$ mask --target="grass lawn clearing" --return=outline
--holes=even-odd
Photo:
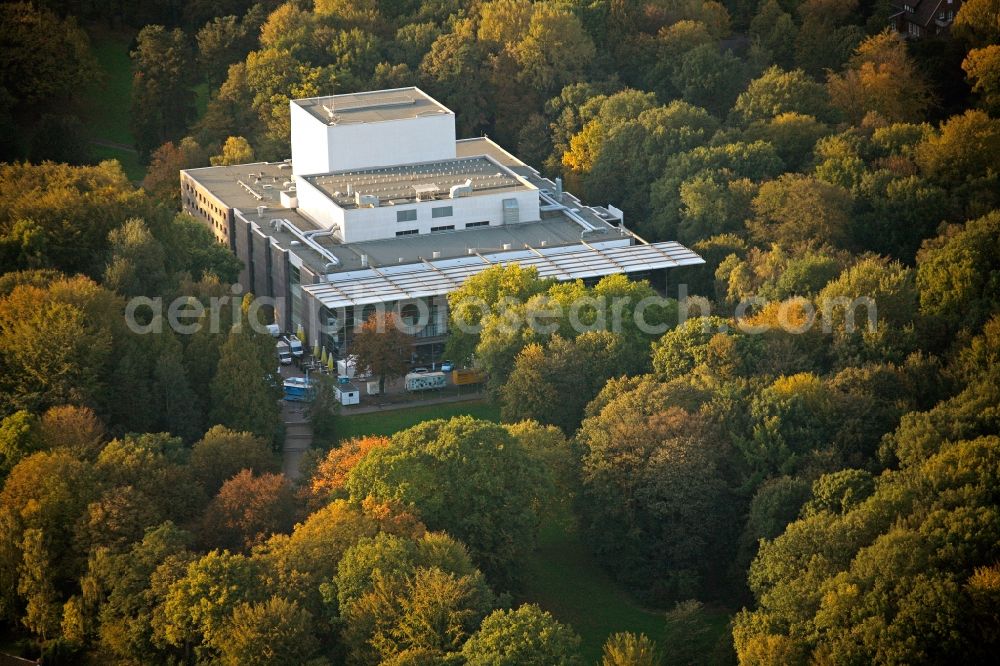
[[[129,49],[132,38],[130,34],[102,29],[95,29],[90,32],[92,49],[104,79],[89,88],[86,95],[86,114],[83,119],[93,134],[94,139],[131,146],[133,142],[129,117],[131,98],[132,70]]]
[[[337,439],[345,439],[372,434],[388,436],[424,421],[442,418],[446,419],[461,415],[469,415],[479,419],[499,422],[499,407],[485,400],[472,401],[398,409],[388,409],[381,411],[354,415],[338,416],[336,420]]]
[[[641,607],[603,570],[592,556],[577,530],[573,519],[565,515],[548,519],[541,528],[538,548],[524,564],[525,588],[518,601],[536,603],[562,621],[569,623],[582,638],[582,651],[586,664],[600,663],[603,644],[610,634],[623,631],[645,634],[655,640],[664,654],[666,664],[679,663],[671,654],[670,645],[690,640],[689,636],[679,636],[666,621],[666,610],[658,611]],[[686,647],[709,659],[719,639],[728,629],[730,614],[723,610],[706,606],[700,614],[705,627],[697,645]]]
[[[129,116],[131,101],[132,70],[129,49],[132,39],[131,34],[96,26],[89,31],[93,52],[96,58],[103,78],[88,88],[82,101],[82,119],[88,129],[92,141],[90,151],[95,161],[114,159],[118,160],[128,177],[135,182],[141,180],[146,171],[134,149]]]

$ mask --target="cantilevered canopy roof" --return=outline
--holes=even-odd
[[[531,248],[394,266],[386,266],[331,274],[325,283],[303,285],[303,289],[330,309],[443,295],[458,288],[469,278],[496,264],[504,265],[513,263],[536,268],[540,277],[557,279],[562,281],[693,265],[706,263],[699,255],[676,242],[657,243],[626,246],[598,243],[556,247]]]

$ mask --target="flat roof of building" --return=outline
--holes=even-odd
[[[603,208],[586,206],[568,192],[559,193],[556,184],[522,162],[486,137],[456,141],[457,159],[489,159],[514,173],[538,189],[541,200],[541,220],[512,225],[480,227],[345,244],[332,237],[316,238],[318,243],[339,261],[338,272],[362,269],[362,256],[366,256],[370,266],[395,266],[431,260],[436,252],[443,258],[466,257],[470,251],[485,253],[500,252],[506,245],[512,250],[579,245],[582,240],[593,243],[622,238],[624,234],[620,227],[613,225],[619,220]],[[291,165],[289,161],[188,169],[184,173],[208,191],[226,207],[239,210],[246,219],[255,223],[282,248],[290,249],[297,238],[285,229],[275,229],[274,220],[288,220],[302,231],[324,230],[321,226],[295,209],[283,208],[280,203],[280,192],[291,184]],[[294,251],[314,272],[325,273],[329,259],[304,245],[294,245]],[[265,209],[258,215],[258,207]]]
[[[443,295],[458,288],[468,279],[494,265],[516,264],[536,268],[540,277],[567,280],[600,277],[620,273],[632,273],[667,268],[704,264],[704,260],[691,250],[675,242],[623,246],[606,243],[591,243],[562,247],[522,249],[421,262],[416,264],[363,269],[332,274],[322,283],[303,285],[303,289],[331,310],[377,303],[408,300]]]
[[[421,117],[427,115],[452,114],[452,111],[416,87],[402,88],[341,94],[292,100],[292,103],[304,109],[317,119],[328,125],[341,125],[355,123],[369,123],[390,121]]]
[[[214,166],[183,170],[183,172],[207,190],[227,207],[248,210],[261,206],[274,207],[280,206],[280,191],[288,188],[284,183],[293,184],[292,177],[291,160],[280,162],[261,162],[227,166]]]
[[[473,156],[403,165],[350,170],[304,177],[340,206],[347,209],[356,207],[355,194],[378,196],[379,205],[394,205],[449,198],[451,187],[471,184],[469,195],[493,194],[527,189],[531,187],[504,166],[484,155]]]
[[[628,238],[619,229],[609,225],[602,231],[581,233],[582,229],[572,221],[560,215],[548,216],[543,220],[529,223],[410,235],[401,237],[344,244],[331,237],[319,237],[314,240],[338,260],[337,272],[363,269],[366,263],[373,267],[395,266],[434,259],[436,252],[441,259],[469,256],[470,252],[489,253],[511,249],[555,247],[580,244],[581,239],[591,243]],[[267,210],[259,217],[255,209],[239,211],[242,216],[256,224],[282,248],[292,248],[292,242],[298,240],[296,236],[284,229],[275,229],[274,220],[287,220],[303,232],[322,230],[315,223],[292,210],[285,209]],[[304,245],[296,245],[293,250],[314,272],[325,274],[329,258]]]

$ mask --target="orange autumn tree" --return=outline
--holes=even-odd
[[[309,484],[309,503],[324,504],[332,498],[339,496],[346,496],[346,483],[347,477],[352,468],[373,449],[387,446],[390,440],[386,437],[373,435],[344,440],[340,446],[331,450],[318,464]]]
[[[404,330],[398,315],[392,312],[376,313],[370,315],[354,335],[352,353],[357,356],[357,364],[359,368],[370,368],[371,372],[379,378],[379,391],[382,395],[385,390],[385,381],[387,377],[403,375],[408,369],[413,337]]]

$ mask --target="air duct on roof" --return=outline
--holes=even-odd
[[[316,234],[308,234],[303,232],[289,220],[285,219],[276,219],[272,221],[272,226],[276,232],[280,232],[283,228],[304,244],[321,255],[325,259],[328,261],[324,270],[329,271],[330,267],[336,267],[340,265],[340,260],[330,251],[317,243],[313,238]]]
[[[450,199],[460,198],[458,197],[471,195],[473,190],[471,179],[467,179],[464,184],[455,185],[450,188],[449,195]]]

